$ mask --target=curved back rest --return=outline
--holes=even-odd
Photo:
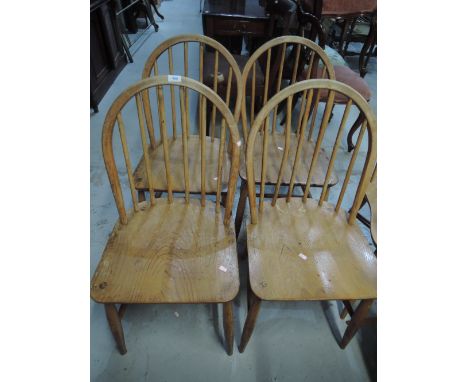
[[[225,47],[213,39],[202,35],[180,35],[169,39],[160,44],[150,55],[145,64],[142,75],[142,79],[161,74],[182,75],[189,78],[189,67],[195,67],[197,60],[199,64],[198,73],[199,71],[198,80],[202,83],[208,84],[208,79],[204,78],[204,62],[205,52],[209,46],[214,52],[214,62],[212,86],[213,91],[221,95],[225,92],[225,103],[229,106],[231,102],[231,92],[236,94],[233,112],[236,123],[239,118],[241,106],[242,87],[241,74],[240,70],[234,58]],[[174,68],[173,51],[179,44],[183,45],[183,71]],[[210,117],[211,125],[210,132],[213,139],[216,133],[215,125],[217,108],[212,108]],[[199,57],[189,57],[189,43],[196,43]],[[175,106],[172,106],[172,116],[173,136],[176,136],[176,113]],[[219,67],[228,65],[228,71],[227,78],[219,78]],[[164,64],[160,60],[158,68],[158,60],[167,52],[167,60],[168,70],[164,71],[160,69]],[[198,107],[199,125],[201,116],[201,98],[198,101]],[[188,95],[186,93],[186,102],[188,109],[188,114],[190,117],[190,105]],[[171,85],[170,90],[171,97],[174,105],[174,89]],[[232,90],[232,86],[236,86],[234,93]],[[189,130],[190,132],[190,120],[188,120]],[[221,94],[221,85],[223,85],[223,91]],[[233,76],[235,84],[232,84]]]
[[[325,201],[330,179],[345,128],[352,106],[356,107],[358,112],[364,116],[355,149],[348,164],[346,175],[341,186],[339,195],[335,204],[335,212],[340,210],[350,179],[366,130],[367,132],[367,147],[361,150],[361,154],[365,153],[365,160],[350,212],[348,222],[353,223],[360,207],[376,161],[376,120],[369,106],[363,97],[349,86],[337,81],[320,79],[302,81],[290,86],[276,94],[261,110],[256,118],[249,134],[247,145],[246,159],[248,190],[252,224],[256,224],[257,220],[256,198],[254,166],[253,162],[255,141],[259,136],[263,138],[262,165],[259,204],[259,214],[263,209],[265,189],[265,175],[268,162],[268,134],[258,134],[268,117],[281,102],[287,100],[286,129],[282,160],[278,168],[278,175],[272,200],[273,207],[278,197],[284,170],[289,157],[294,158],[294,163],[289,183],[289,187],[286,201],[289,202],[295,185],[295,179],[299,166],[308,166],[308,179],[304,190],[303,203],[308,199],[312,177],[317,164],[334,101],[335,94],[339,93],[347,98],[331,152],[324,183],[318,202],[319,207]],[[319,129],[314,135],[309,130],[309,137],[315,137],[315,147],[309,163],[304,163],[301,156],[313,95],[321,90],[329,93]],[[307,105],[298,134],[296,147],[290,147],[291,135],[291,128],[292,100],[294,96],[307,91]],[[315,129],[311,122],[310,129]],[[333,120],[338,119],[336,115]],[[336,110],[335,114],[340,114]]]
[[[279,92],[281,88],[295,83],[299,80],[303,80],[313,78],[318,72],[318,65],[322,63],[323,69],[320,77],[330,79],[335,79],[335,75],[333,66],[325,52],[315,43],[305,38],[297,36],[282,36],[269,41],[256,50],[246,63],[242,75],[242,79],[244,95],[242,105],[242,126],[244,140],[248,138],[246,96],[251,96],[250,115],[250,126],[252,126],[255,116],[255,108],[256,68],[259,65],[265,75],[265,80],[263,85],[262,106],[266,104],[270,97]],[[290,56],[292,57],[293,65],[290,73],[285,77],[285,63],[290,61],[286,55],[286,51],[291,49]],[[276,131],[277,127],[277,122],[278,106],[276,106],[273,118],[272,129],[273,135]],[[247,82],[251,72],[251,94],[247,95]],[[301,115],[303,114],[305,103],[305,91],[302,96],[301,109]],[[319,99],[317,98],[314,103],[317,107]],[[303,70],[306,70],[305,77],[302,76]],[[266,64],[262,65],[265,60],[266,55]],[[285,78],[287,83],[283,84]]]
[[[221,98],[209,88],[195,80],[178,76],[174,80],[173,76],[158,76],[139,81],[122,92],[113,103],[106,116],[103,127],[102,136],[102,146],[104,161],[122,225],[128,221],[121,184],[119,178],[113,144],[113,135],[115,126],[117,121],[126,169],[133,208],[135,212],[139,211],[127,138],[124,120],[132,127],[139,126],[139,133],[146,175],[148,180],[150,200],[151,205],[155,205],[155,200],[151,165],[149,155],[149,148],[145,126],[145,119],[143,115],[142,100],[144,93],[153,88],[157,88],[160,98],[157,106],[159,114],[161,143],[157,146],[157,150],[163,150],[164,162],[160,166],[164,166],[167,185],[167,196],[169,204],[173,202],[171,162],[165,119],[165,108],[163,92],[164,87],[172,86],[179,90],[179,100],[181,112],[180,125],[182,132],[182,139],[184,171],[185,200],[189,204],[190,196],[189,172],[187,147],[188,134],[186,100],[185,96],[189,89],[198,93],[202,101],[202,114],[200,130],[200,144],[201,204],[205,206],[205,195],[206,173],[205,165],[206,157],[205,147],[206,127],[206,106],[208,102],[218,109],[232,139],[236,144],[231,145],[230,161],[226,162],[228,168],[223,169],[226,142],[225,131],[221,131],[217,165],[217,184],[216,209],[220,212],[221,190],[222,186],[221,182],[223,170],[229,172],[227,200],[225,204],[224,223],[229,224],[238,174],[240,142],[237,126],[233,116]],[[133,121],[129,120],[128,116],[133,116]],[[138,118],[135,118],[135,105]]]

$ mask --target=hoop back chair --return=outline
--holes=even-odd
[[[164,56],[167,56],[167,72],[162,73],[172,75],[177,74],[189,77],[189,66],[193,64],[189,56],[189,44],[194,43],[198,45],[199,57],[199,81],[212,88],[214,92],[223,97],[227,106],[234,104],[231,109],[236,123],[239,118],[241,106],[242,84],[240,71],[232,55],[218,42],[206,36],[198,35],[179,35],[164,41],[151,53],[146,62],[142,74],[142,79],[161,74]],[[207,153],[217,153],[220,145],[220,136],[225,127],[216,125],[219,114],[217,108],[208,103],[206,113],[209,123],[206,130],[210,132],[211,138],[206,140]],[[173,149],[174,155],[180,155],[182,147],[182,137],[177,132],[177,103],[174,85],[170,85],[170,92],[172,136],[168,143],[179,150]],[[135,173],[135,184],[138,191],[140,200],[144,199],[144,194],[148,189],[148,182],[145,172],[142,157]],[[152,118],[147,117],[151,146],[149,154],[153,168],[163,160],[161,150],[156,150]],[[189,137],[188,156],[189,166],[198,163],[199,141],[196,137]],[[209,47],[214,50],[214,66],[211,70],[212,82],[207,81],[207,67],[204,63],[205,50]],[[215,154],[207,154],[207,174],[209,180],[216,178],[217,167],[214,162]],[[173,49],[182,48],[183,45],[183,71],[174,66]],[[185,98],[188,132],[192,130],[193,124],[190,118],[190,101],[189,92],[185,92]],[[167,191],[167,184],[160,182],[161,177],[154,173],[153,178],[156,182],[155,186],[158,196],[161,191]],[[143,92],[143,99],[145,114],[150,116],[150,96],[147,92]],[[216,181],[208,181],[206,193],[211,194],[216,193],[217,189]],[[227,68],[227,78],[218,78],[216,74],[220,65]],[[201,126],[202,108],[202,97],[198,97],[198,125]],[[191,182],[190,192],[195,193],[201,192],[197,182]],[[180,172],[182,171],[182,162],[175,164]],[[163,94],[158,92],[157,96],[159,104]],[[227,178],[222,179],[223,189],[226,185]],[[173,191],[181,191],[181,183]],[[199,172],[191,172],[197,179]]]
[[[283,88],[296,82],[300,73],[305,70],[307,79],[311,78],[321,65],[323,69],[321,74],[322,78],[331,79],[335,78],[333,67],[326,54],[317,44],[306,38],[295,36],[281,36],[266,43],[256,50],[249,59],[242,73],[243,89],[244,93],[241,111],[243,135],[246,141],[248,136],[248,126],[247,97],[250,96],[250,125],[251,127],[256,115],[256,101],[255,86],[256,78],[255,73],[256,67],[262,65],[262,60],[266,62],[264,90],[260,100],[261,106],[265,105],[272,95],[276,94]],[[281,160],[285,144],[285,133],[284,126],[278,125],[278,116],[283,108],[283,104],[275,106],[272,118],[267,118],[262,129],[261,134],[272,138],[267,140],[268,152],[272,158],[264,176],[266,185],[276,185],[276,171]],[[236,217],[236,232],[238,235],[242,223],[247,195],[247,179],[246,168],[243,155],[241,157],[240,175],[242,180],[239,202]],[[321,151],[319,157],[319,163],[313,175],[312,186],[322,187],[325,180],[325,165],[328,159]],[[306,91],[296,96],[302,96],[299,115],[297,119],[296,134],[292,134],[290,138],[296,144],[301,124],[308,122],[303,120],[306,104]],[[260,184],[262,180],[259,172],[262,161],[262,145],[259,140],[254,149],[254,164],[256,168],[256,183]],[[304,189],[307,179],[307,173],[301,170],[292,178],[294,186],[300,186]],[[288,185],[293,165],[292,157],[285,164],[285,173],[280,185]],[[311,140],[305,140],[304,145],[303,156],[300,160],[307,160],[313,152],[314,144]],[[319,98],[315,96],[313,103],[312,123],[314,123],[317,114]],[[339,181],[333,172],[327,181],[332,185]],[[292,67],[287,70],[286,65],[288,56],[292,57]],[[251,94],[247,93],[247,81],[251,78]]]
[[[113,102],[104,122],[102,137],[102,145],[104,160],[119,216],[94,275],[91,286],[91,296],[96,302],[105,304],[106,315],[120,352],[124,354],[126,350],[121,321],[126,304],[169,303],[224,303],[224,325],[228,354],[233,353],[232,301],[239,291],[239,281],[235,235],[231,215],[238,172],[240,146],[233,144],[231,154],[231,160],[228,167],[223,168],[223,156],[224,134],[221,135],[221,143],[217,159],[218,167],[218,190],[215,202],[206,198],[205,134],[206,130],[206,114],[202,113],[200,153],[201,169],[199,181],[202,198],[196,199],[190,196],[190,181],[188,161],[189,138],[186,112],[185,95],[189,88],[201,95],[203,106],[209,101],[218,109],[229,132],[236,142],[240,142],[234,117],[219,96],[206,86],[192,79],[180,77],[175,80],[170,76],[159,76],[143,80],[129,87]],[[144,92],[154,88],[160,92],[169,85],[179,90],[179,100],[181,109],[182,151],[183,175],[173,171],[174,158],[166,129],[164,105],[159,108],[161,114],[160,133],[162,138],[163,164],[168,187],[166,199],[154,197],[154,187],[142,101]],[[150,200],[138,203],[132,170],[131,158],[124,121],[123,112],[132,107],[133,101],[137,104],[138,128],[143,154],[143,162],[149,180]],[[128,181],[127,194],[123,190],[117,166],[113,138],[116,122],[118,126],[123,155]],[[221,174],[224,170],[228,172],[228,190],[224,211],[221,207]],[[181,175],[184,188],[184,197],[175,197],[172,186]],[[128,212],[125,203],[131,201],[131,206]],[[122,304],[118,312],[115,304]]]
[[[376,296],[376,260],[368,243],[356,222],[356,215],[361,204],[376,160],[376,121],[366,101],[350,87],[336,81],[323,79],[302,81],[284,89],[271,98],[257,116],[249,133],[246,156],[251,223],[247,227],[247,246],[249,269],[249,309],[241,340],[240,351],[243,352],[252,333],[262,300],[299,301],[330,300],[362,300],[345,333],[340,345],[344,348],[354,334]],[[301,127],[297,145],[292,145],[291,117],[293,95],[307,91],[306,114],[310,112],[313,94],[322,91],[327,93],[327,100],[321,123],[317,128],[314,151],[307,164],[299,160],[306,137],[306,125]],[[286,136],[287,142],[283,151],[281,163],[277,170],[277,181],[271,202],[265,202],[265,171],[271,158],[266,151],[268,136],[260,134],[264,124],[277,105],[287,100]],[[342,135],[352,107],[356,107],[366,116],[359,133],[356,150],[352,154],[347,167],[345,176],[334,202],[325,201],[329,178],[335,165]],[[309,190],[334,101],[336,93],[348,97],[330,156],[323,187],[319,198],[308,197]],[[301,166],[306,165],[308,176],[304,196],[296,197],[292,196],[293,178],[289,182],[290,186],[286,197],[279,197],[279,185],[289,156],[295,157],[292,178]],[[263,141],[260,194],[257,203],[255,167],[254,163],[256,142],[260,137]],[[355,170],[358,154],[367,131],[367,146],[360,150],[365,153],[365,160],[361,171]],[[357,172],[359,181],[353,196],[353,189],[350,185],[350,177]],[[344,201],[350,201],[351,207],[349,211],[343,207]]]

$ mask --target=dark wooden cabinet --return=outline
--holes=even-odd
[[[270,15],[265,9],[259,0],[205,0],[202,17],[204,34],[216,40],[225,46],[232,54],[241,54],[243,36],[256,41],[256,46],[261,44],[272,35],[272,25]]]
[[[115,79],[127,62],[120,36],[116,31],[116,22],[111,0],[93,0],[90,5],[90,103],[95,112],[97,112],[99,103]]]

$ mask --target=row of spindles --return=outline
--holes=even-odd
[[[312,139],[320,98],[320,90],[315,90],[303,91],[299,117],[299,123],[296,133],[298,140],[287,197],[287,202],[291,198],[297,172],[301,162],[301,153],[306,133],[309,129],[307,140]],[[143,91],[143,97],[139,94],[135,98],[137,108],[144,164],[147,178],[151,205],[155,203],[154,189],[148,147],[156,148],[151,111],[148,107],[149,95]],[[185,197],[187,203],[190,199],[190,193],[188,153],[188,142],[190,134],[189,101],[189,88],[179,87],[179,106],[181,114],[180,122],[182,133]],[[167,185],[167,192],[169,204],[173,201],[173,184],[171,176],[169,149],[169,138],[167,134],[165,106],[163,89],[160,85],[156,90],[157,105]],[[201,203],[205,206],[206,196],[206,155],[207,101],[205,97],[200,96],[198,101],[199,115],[201,170]],[[330,90],[317,138],[314,151],[309,168],[307,181],[304,192],[304,202],[309,192],[321,145],[334,103],[334,92]],[[290,151],[292,108],[292,95],[287,100],[284,151],[272,200],[272,206],[276,203],[285,168]],[[328,166],[319,202],[320,206],[325,201],[339,145],[349,114],[352,104],[350,99],[345,107]],[[117,120],[132,197],[133,209],[138,210],[136,192],[122,115],[118,114]],[[266,117],[262,128],[263,146],[259,209],[262,210],[264,204],[270,119],[270,112]],[[221,199],[224,147],[226,143],[226,123],[224,117],[221,122],[217,174],[216,207],[219,211]],[[364,122],[359,133],[355,149],[352,155],[336,205],[337,212],[340,208],[367,126]],[[170,91],[173,140],[177,135],[177,123],[175,99],[175,85],[169,85]],[[268,91],[270,84],[271,50],[267,50],[266,72],[262,104],[265,105],[268,99]],[[286,50],[286,44],[282,44],[279,69],[276,79],[276,93],[280,90]],[[252,77],[251,123],[253,123],[255,112],[255,66],[254,62]],[[218,82],[219,54],[216,50],[213,78],[213,91],[218,92]],[[294,52],[294,62],[291,83],[296,83],[300,49],[298,44]],[[229,106],[232,80],[232,68],[229,68],[225,101]],[[317,68],[314,51],[310,56],[306,77],[310,78],[311,72]],[[214,135],[217,109],[213,104],[211,112],[211,139],[214,140]],[[204,45],[200,43],[200,66],[199,79],[203,82]],[[184,75],[188,77],[188,43],[184,43]],[[168,50],[169,74],[174,74],[173,52],[171,46]],[[272,134],[276,134],[277,108],[275,106],[272,121]],[[145,119],[151,144],[148,145],[145,126]],[[158,67],[156,62],[154,68],[154,75],[158,75]],[[326,78],[327,73],[324,67],[321,78]],[[312,116],[308,129],[307,125],[312,110]],[[145,112],[143,116],[142,101]]]

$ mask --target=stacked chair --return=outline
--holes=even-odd
[[[238,296],[240,282],[236,239],[241,227],[248,198],[250,212],[246,229],[248,268],[248,311],[238,351],[243,352],[253,332],[262,301],[306,301],[339,300],[346,304],[341,317],[350,314],[351,318],[340,344],[343,349],[367,319],[368,312],[376,297],[376,257],[358,225],[360,207],[371,198],[369,192],[376,161],[376,120],[365,98],[350,86],[336,80],[334,68],[324,50],[310,39],[298,36],[283,36],[269,41],[252,54],[241,72],[232,55],[219,43],[205,36],[183,35],[166,40],[152,52],[146,62],[141,80],[123,91],[110,107],[103,125],[102,144],[104,160],[119,216],[91,282],[91,298],[103,306],[120,354],[127,352],[121,320],[129,304],[221,304],[223,308],[224,339],[227,353],[232,355],[234,340],[233,300]],[[336,175],[337,160],[352,108],[359,114],[359,123],[353,127],[358,135],[353,153],[348,155],[343,180]],[[234,200],[240,177],[240,190],[235,223],[233,218]],[[183,49],[183,65],[174,61],[175,49]],[[339,126],[336,130],[329,127],[332,111]],[[195,63],[198,76],[190,76]],[[330,147],[324,145],[326,138],[333,143]],[[188,52],[199,52],[195,60]],[[359,178],[353,187],[351,176]],[[207,52],[214,57],[206,63]],[[334,109],[337,100],[344,106]]]

